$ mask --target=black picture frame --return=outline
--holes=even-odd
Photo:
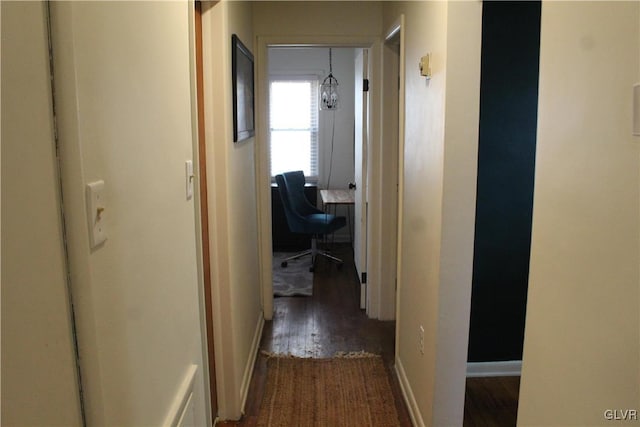
[[[233,122],[234,142],[239,142],[248,139],[255,135],[254,94],[254,59],[253,55],[241,41],[236,34],[232,34],[232,71],[233,93]]]

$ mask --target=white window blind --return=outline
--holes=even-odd
[[[283,172],[297,170],[303,170],[307,178],[311,180],[317,180],[318,174],[318,80],[316,76],[295,78],[271,78],[270,85],[270,141],[271,163],[270,168],[272,177]]]

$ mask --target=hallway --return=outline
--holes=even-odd
[[[226,419],[254,416],[264,377],[264,361],[259,357],[253,384],[249,381],[260,349],[323,357],[338,349],[380,352],[387,364],[402,371],[402,385],[417,425],[462,426],[473,271],[478,175],[481,76],[496,78],[506,98],[518,97],[518,85],[506,84],[504,67],[487,74],[483,69],[483,1],[350,2],[220,1],[202,3],[202,76],[197,78],[194,2],[0,2],[2,30],[2,192],[2,425],[176,425],[180,418],[190,425],[209,426],[217,414]],[[632,99],[640,100],[640,2],[547,2],[542,3],[538,67],[538,95],[532,225],[521,382],[510,381],[519,394],[517,413],[519,425],[606,425],[607,408],[636,409],[640,400],[640,268],[640,119]],[[394,276],[376,268],[397,257],[398,294],[395,344],[392,324],[367,320],[354,304],[353,268],[319,270],[316,297],[276,300],[264,295],[271,225],[268,185],[267,47],[309,44],[371,46],[371,112],[368,216],[373,245],[368,257],[370,286],[389,285],[370,295],[377,316],[381,303],[394,295]],[[233,57],[229,43],[235,33],[255,56],[255,137],[238,143],[233,139]],[[384,91],[397,91],[388,74],[386,35],[401,38],[399,102],[397,110]],[[397,254],[384,252],[394,244],[384,237],[395,223],[387,220],[386,190],[400,194]],[[386,143],[398,134],[400,178],[379,168],[398,146]],[[499,134],[506,134],[511,108],[498,121]],[[422,76],[416,66],[429,59],[432,77]],[[503,293],[495,292],[487,300],[510,307]],[[207,380],[207,360],[216,360],[214,381]],[[515,207],[501,198],[494,208],[508,212]],[[202,85],[205,105],[197,105],[198,79]],[[263,330],[263,310],[276,316]],[[496,257],[500,269],[514,266],[508,260]],[[197,122],[203,123],[206,140],[198,136]],[[516,126],[511,139],[520,139],[523,132]]]
[[[222,427],[236,426],[255,427],[265,386],[267,357],[263,353],[291,354],[298,357],[329,358],[338,352],[364,351],[381,355],[388,370],[401,426],[411,426],[410,417],[402,397],[402,393],[394,371],[395,331],[395,322],[368,319],[364,311],[359,309],[359,285],[354,271],[351,247],[339,246],[334,253],[346,262],[341,271],[322,256],[315,266],[313,297],[278,297],[274,299],[274,319],[265,323],[260,348],[254,371],[243,418],[239,421],[218,422],[217,426]],[[519,377],[467,378],[464,426],[470,427],[512,427],[516,422],[518,399]]]
[[[314,277],[314,293],[312,297],[282,297],[274,299],[274,313],[273,320],[265,323],[260,349],[265,352],[290,354],[300,357],[328,358],[341,351],[362,351],[380,354],[391,374],[393,369],[395,322],[368,319],[365,313],[359,309],[359,287],[354,271],[351,247],[341,246],[335,249],[336,255],[345,261],[344,267],[339,270],[322,257],[317,262]],[[266,357],[260,353],[256,363],[243,418],[240,422],[219,422],[217,426],[254,426],[264,391],[266,375]],[[400,420],[402,426],[412,426],[403,400],[399,385],[393,373],[390,379]]]

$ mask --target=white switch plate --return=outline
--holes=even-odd
[[[87,211],[90,240],[90,246],[92,249],[103,243],[107,238],[106,221],[106,200],[104,196],[104,181],[101,180],[87,184],[86,189]]]
[[[633,85],[633,129],[632,134],[635,136],[640,136],[640,83]]]
[[[430,58],[431,54],[427,54],[421,58],[419,63],[420,75],[429,79],[431,78],[431,73]]]
[[[193,192],[194,186],[193,182],[194,178],[193,171],[193,163],[190,159],[185,162],[186,193],[186,197],[189,201],[193,196]]]

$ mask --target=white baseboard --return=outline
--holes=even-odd
[[[483,362],[467,362],[467,377],[483,377],[506,376],[521,376],[522,361],[518,360],[514,361]]]
[[[192,364],[188,368],[182,382],[179,387],[163,424],[164,427],[174,427],[181,426],[184,420],[192,415],[193,408],[192,404],[193,388],[195,376],[198,369],[198,365]]]
[[[241,393],[241,413],[244,413],[250,384],[253,375],[254,367],[258,352],[264,324],[264,316],[262,311],[258,317],[258,321],[256,325],[250,351],[250,356],[245,367],[240,391]]]
[[[400,359],[396,357],[395,364],[395,370],[398,377],[403,396],[406,403],[413,426],[418,427],[424,427],[425,425],[414,395],[405,372],[404,368]]]

